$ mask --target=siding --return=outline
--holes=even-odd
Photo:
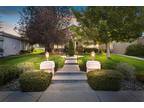
[[[4,51],[3,56],[15,55],[19,53],[19,52],[22,48],[22,42],[20,40],[6,37],[4,37],[3,46]]]

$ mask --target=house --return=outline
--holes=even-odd
[[[114,53],[121,54],[125,54],[126,50],[129,45],[136,44],[140,44],[144,45],[144,36],[142,36],[137,39],[136,40],[136,41],[129,43],[131,42],[112,42],[112,46],[111,51]]]
[[[5,32],[0,32],[0,57],[6,56],[20,54],[18,53],[22,50],[27,50],[29,47],[30,46],[27,40],[21,37],[16,36],[11,34],[9,34]]]

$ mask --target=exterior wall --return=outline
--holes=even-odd
[[[10,38],[6,37],[2,37],[4,38],[3,43],[3,50],[4,48],[3,56],[15,55],[19,53],[19,51],[23,49],[22,46],[22,41],[21,41],[17,39]]]
[[[144,36],[143,36],[139,38],[135,41],[131,43],[129,42],[113,42],[112,45],[113,46],[112,51],[114,53],[121,54],[125,54],[127,47],[132,44],[140,44],[144,45]]]
[[[138,43],[139,43],[143,45],[144,45],[144,36],[143,36],[138,39]]]
[[[125,54],[127,47],[132,44],[136,44],[138,42],[136,41],[131,43],[125,42],[115,42],[111,43],[113,44],[112,52],[114,53],[121,54]]]

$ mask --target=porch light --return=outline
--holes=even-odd
[[[46,52],[45,54],[47,61],[49,57],[49,52]]]

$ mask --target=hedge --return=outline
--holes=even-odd
[[[126,63],[120,62],[122,63],[118,63],[116,67],[117,72],[118,71],[123,75],[124,79],[128,80],[136,78],[135,77],[135,75],[136,71],[134,66],[130,65],[127,63]]]
[[[92,89],[97,90],[102,90],[115,91],[120,89],[120,84],[122,77],[122,75],[116,71],[112,70],[102,70],[98,71],[92,71],[87,73],[88,81],[87,79],[88,83]]]
[[[35,67],[33,62],[22,62],[24,63],[20,63],[16,66],[23,72],[32,71],[36,68]]]
[[[144,72],[142,70],[141,72],[137,72],[136,75],[136,79],[140,81],[144,82]]]
[[[144,45],[138,44],[135,44],[128,46],[126,50],[126,55],[137,56],[144,57]]]
[[[2,85],[6,84],[6,83],[18,78],[20,75],[20,73],[21,75],[23,71],[20,70],[22,69],[20,69],[15,65],[16,66],[3,65],[5,66],[0,66],[0,85]]]
[[[28,92],[32,92],[43,91],[50,85],[52,77],[52,74],[51,73],[41,72],[29,72],[27,73],[23,73],[20,77],[19,81],[20,85],[22,91]]]
[[[96,48],[84,48],[83,51],[85,53],[90,53],[94,51],[96,54],[98,51],[98,49]]]

